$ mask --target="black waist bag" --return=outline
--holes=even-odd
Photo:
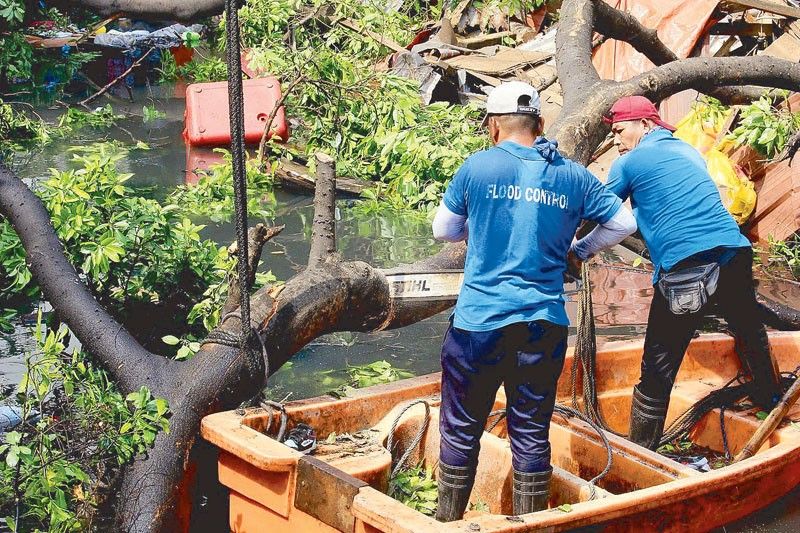
[[[715,292],[717,288],[719,277],[720,265],[715,262],[666,273],[661,275],[658,282],[658,288],[667,301],[669,309],[672,313],[677,315],[698,312]]]

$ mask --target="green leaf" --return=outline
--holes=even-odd
[[[776,129],[770,127],[765,129],[761,134],[757,141],[759,145],[760,144],[764,145],[769,143],[775,139],[777,135]]]
[[[162,338],[162,342],[163,342],[168,345],[176,345],[180,343],[180,339],[172,335],[167,335],[163,337]]]
[[[191,357],[193,354],[192,350],[187,346],[183,346],[177,350],[175,360],[185,360]]]
[[[760,420],[765,420],[769,415],[769,413],[765,411],[760,411],[755,414],[755,416]]]
[[[559,506],[558,505],[557,509],[562,512],[567,513],[571,512],[573,507],[569,504],[563,504]]]
[[[13,448],[9,450],[6,456],[6,464],[11,468],[15,467],[19,461],[19,457],[16,451],[17,450]]]

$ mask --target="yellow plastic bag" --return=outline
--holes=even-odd
[[[715,121],[704,120],[703,104],[695,106],[676,126],[675,136],[695,147],[706,158],[708,171],[718,188],[724,205],[739,225],[744,224],[754,210],[757,198],[752,182],[744,175],[738,172],[733,164],[725,153],[730,142],[724,139],[717,144],[716,140],[727,118],[727,113],[717,115]]]
[[[694,106],[690,112],[682,119],[678,122],[674,136],[690,144],[694,147],[702,154],[704,154],[713,147],[722,127],[728,115],[726,114],[721,115],[712,121],[703,119],[703,112],[704,106],[701,104]]]
[[[708,151],[705,155],[709,173],[719,189],[723,203],[739,225],[747,221],[755,207],[757,196],[752,182],[745,177],[739,175],[728,157],[716,147]]]

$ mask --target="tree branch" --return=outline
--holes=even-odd
[[[644,55],[657,66],[674,61],[679,60],[676,54],[661,41],[655,29],[648,28],[643,25],[631,14],[614,8],[602,0],[592,0],[594,8],[594,29],[598,32],[609,38],[625,42],[631,45],[636,50]]]
[[[145,350],[125,328],[111,317],[99,304],[67,258],[63,246],[52,225],[49,214],[38,197],[4,165],[0,164],[0,213],[8,219],[22,242],[27,254],[29,268],[47,300],[57,309],[60,319],[64,321],[80,340],[87,352],[109,372],[123,393],[134,391],[144,383],[159,384],[167,366],[176,363]]]
[[[656,30],[643,25],[631,14],[614,8],[602,0],[592,0],[594,7],[594,16],[595,30],[609,38],[628,43],[637,51],[644,55],[656,66],[661,66],[680,59],[674,52],[661,41]],[[705,92],[727,104],[741,104],[748,103],[759,98],[768,89],[761,86],[739,87],[722,87],[716,86]]]
[[[154,20],[171,20],[190,21],[221,13],[224,7],[224,0],[196,0],[189,2],[178,2],[166,0],[68,0],[68,4],[90,8],[105,16],[120,12],[139,18]]]
[[[800,64],[772,57],[759,56],[755,57],[691,58],[670,62],[624,82],[602,82],[583,95],[582,101],[574,100],[571,107],[565,107],[561,117],[549,131],[559,143],[559,149],[565,155],[583,164],[587,163],[595,149],[607,133],[609,127],[602,122],[602,117],[619,97],[631,95],[643,95],[655,101],[659,101],[673,94],[688,89],[694,89],[706,93],[721,85],[747,85],[754,84],[792,90],[800,86]],[[569,80],[565,85],[565,91],[572,85]]]
[[[107,84],[94,94],[79,102],[79,105],[86,107],[91,102],[104,94],[109,90],[117,83],[122,80],[132,72],[137,67],[157,48],[151,47],[141,56],[134,62],[133,62],[129,68],[119,75],[113,80]]]
[[[284,103],[296,86],[306,79],[304,74],[300,74],[297,78],[290,83],[283,92],[280,98],[273,107],[266,121],[263,133],[259,145],[256,158],[259,164],[263,164],[264,160],[266,145],[272,131],[272,125],[278,113],[282,110],[284,110]]]
[[[565,0],[562,5],[556,38],[556,52],[555,56],[558,76],[562,83],[564,95],[564,107],[569,108],[588,94],[590,88],[600,82],[600,78],[592,62],[593,16],[593,5],[591,0]]]
[[[334,159],[323,153],[316,153],[316,170],[314,205],[314,215],[312,226],[311,247],[308,264],[309,268],[319,267],[336,252],[335,227],[335,189],[336,183]]]
[[[772,57],[760,56],[756,57],[689,58],[662,65],[618,85],[623,94],[642,94],[656,101],[686,89],[694,89],[706,93],[721,85],[744,85],[757,84],[781,89],[796,90],[800,85],[800,64]]]
[[[252,287],[255,281],[256,272],[262,253],[263,248],[266,243],[280,233],[286,226],[267,227],[260,223],[255,226],[250,228],[248,232],[248,271],[249,275],[248,286]],[[228,313],[233,311],[239,307],[241,295],[241,289],[238,282],[238,278],[232,276],[228,285],[228,294],[225,303],[221,312],[223,316]],[[235,257],[237,247],[235,241],[228,249],[228,254]]]

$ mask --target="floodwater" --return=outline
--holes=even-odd
[[[135,174],[129,184],[154,197],[161,197],[185,181],[188,155],[182,138],[184,102],[171,85],[134,91],[136,102],[130,105],[114,104],[117,113],[131,113],[115,129],[102,131],[85,129],[72,138],[49,145],[41,151],[16,161],[14,166],[21,177],[35,179],[46,177],[50,167],[67,168],[71,155],[67,148],[104,139],[116,139],[126,143],[145,142],[151,146],[151,150],[134,152],[120,164],[120,171]],[[320,338],[306,347],[269,379],[268,392],[273,399],[297,399],[323,394],[343,383],[348,366],[387,360],[395,367],[421,374],[439,371],[439,351],[449,312],[445,312],[421,322],[399,330],[376,333],[337,333]],[[388,214],[362,214],[352,208],[352,202],[337,202],[337,234],[339,250],[345,258],[363,260],[381,268],[412,262],[437,252],[441,245],[432,240],[428,221]],[[593,271],[593,301],[600,342],[638,337],[644,333],[649,301],[652,295],[648,271],[630,266],[633,258],[628,250],[617,248],[605,257],[609,265]],[[310,223],[313,213],[310,197],[277,190],[275,216],[264,223],[287,226],[283,232],[265,246],[261,270],[271,270],[280,280],[286,280],[305,266],[309,248]],[[729,525],[723,530],[742,532],[771,531],[794,531],[800,523],[800,492],[799,488],[778,502],[744,520]],[[0,338],[0,395],[7,396],[24,372],[24,356],[34,349],[28,320],[25,324],[20,320],[14,333]],[[194,220],[207,225],[202,235],[226,246],[233,240],[233,225]],[[800,303],[800,289],[774,283],[768,292],[786,302]],[[153,105],[168,116],[149,123],[142,121],[142,106],[147,104]],[[55,118],[60,111],[49,109],[38,109],[45,118]],[[574,323],[576,302],[569,301],[567,307]]]

